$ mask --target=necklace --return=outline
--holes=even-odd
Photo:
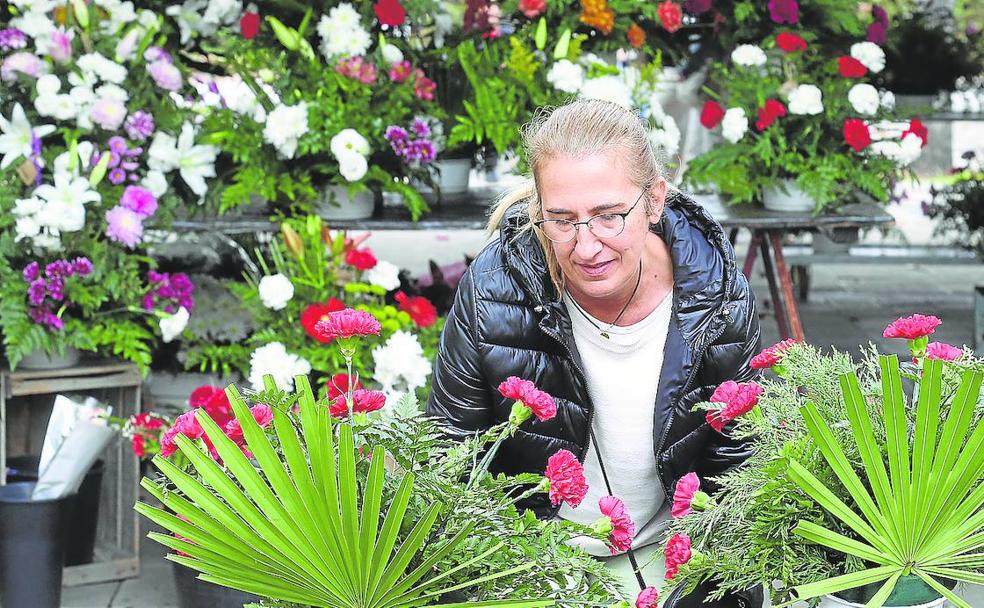
[[[609,330],[613,328],[625,312],[636,294],[641,282],[642,268],[642,260],[640,260],[637,280],[629,298],[616,317],[604,330],[582,309],[573,296],[570,299],[574,306],[583,317],[593,326],[600,331],[600,336],[606,339],[610,339]]]

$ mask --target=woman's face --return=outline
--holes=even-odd
[[[550,242],[569,290],[573,295],[588,299],[625,298],[625,294],[634,288],[639,269],[639,262],[645,251],[650,222],[659,218],[647,215],[647,209],[661,211],[667,183],[661,179],[646,193],[628,178],[621,165],[624,161],[612,154],[598,154],[581,159],[553,158],[542,167],[536,176],[544,220],[585,221],[597,215],[631,212],[626,216],[624,230],[616,236],[599,237],[582,224],[577,227],[575,237],[564,243]]]

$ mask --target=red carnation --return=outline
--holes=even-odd
[[[694,498],[700,487],[700,481],[696,473],[692,472],[686,475],[678,481],[674,492],[673,503],[671,510],[671,516],[674,518],[684,517],[692,511],[692,505]]]
[[[902,140],[910,133],[914,134],[922,140],[922,145],[923,149],[928,143],[928,129],[919,119],[915,118],[910,120],[910,124],[907,130],[902,133],[901,138]]]
[[[860,119],[845,119],[843,126],[843,132],[845,141],[855,152],[859,152],[868,147],[871,143],[871,137],[869,129],[866,123]]]
[[[207,385],[203,385],[193,390],[189,397],[188,403],[192,407],[202,407],[217,393],[222,392],[222,389],[218,387]]]
[[[682,26],[682,18],[683,14],[681,6],[677,3],[668,0],[658,5],[658,14],[660,22],[664,29],[671,33],[678,31]]]
[[[638,595],[635,602],[635,608],[657,608],[658,604],[659,592],[655,587],[649,586],[642,590]]]
[[[400,291],[394,296],[401,310],[409,314],[411,318],[418,327],[429,327],[435,324],[437,319],[437,311],[433,304],[426,298],[422,296],[407,296],[404,292]]]
[[[720,409],[707,411],[706,421],[718,432],[722,432],[725,425],[735,419],[749,412],[757,405],[759,396],[764,392],[761,386],[753,382],[739,384],[733,381],[727,381],[718,386],[710,398],[710,402],[723,405]]]
[[[248,40],[254,38],[258,33],[260,26],[260,17],[258,13],[254,12],[245,12],[240,19],[240,29],[242,37]]]
[[[327,320],[318,321],[315,325],[315,331],[326,342],[335,339],[361,336],[378,335],[382,329],[378,320],[369,313],[364,311],[346,308],[340,311],[330,313]]]
[[[325,343],[331,341],[322,337],[315,329],[317,323],[328,319],[330,314],[344,309],[345,306],[343,302],[335,298],[330,298],[328,302],[323,304],[319,303],[309,305],[300,313],[300,322],[306,333],[320,342]]]
[[[952,361],[960,358],[963,354],[962,350],[949,344],[940,342],[930,342],[926,348],[926,358],[932,360]]]
[[[612,496],[603,496],[599,501],[599,509],[603,516],[609,520],[611,526],[606,543],[608,544],[612,555],[627,551],[631,548],[631,544],[635,534],[635,526],[621,500]]]
[[[703,106],[700,119],[701,125],[708,129],[712,129],[718,126],[725,115],[725,110],[717,101],[711,100],[707,100]]]
[[[155,416],[148,412],[142,412],[131,417],[130,421],[132,426],[148,430],[155,430],[163,428],[166,425],[164,420]]]
[[[794,33],[788,32],[782,32],[776,36],[776,42],[778,47],[783,51],[787,53],[798,52],[803,51],[807,49],[807,42],[800,36]]]
[[[145,441],[144,436],[140,434],[134,434],[131,440],[131,446],[134,453],[138,458],[144,458],[145,454],[145,449],[144,445]]]
[[[345,262],[359,270],[365,271],[374,268],[377,263],[377,259],[373,253],[369,248],[357,249],[354,248],[347,251],[345,257]]]
[[[900,318],[890,324],[883,332],[883,338],[901,338],[909,340],[913,340],[927,336],[935,332],[935,330],[942,322],[938,317],[915,314],[911,316]]]
[[[357,389],[353,391],[353,413],[367,413],[379,410],[384,407],[386,399],[385,393],[378,391],[362,389]],[[346,399],[346,395],[341,395],[335,399],[330,407],[330,412],[332,416],[339,417],[344,417],[348,416],[348,405]]]
[[[574,454],[567,450],[561,449],[549,457],[544,475],[548,481],[550,502],[554,507],[565,501],[572,508],[577,508],[589,490],[585,479],[583,467]]]
[[[692,554],[692,545],[690,537],[685,534],[674,534],[668,541],[664,551],[665,555],[666,569],[665,579],[669,580],[675,577],[678,572],[680,567],[690,561]]]
[[[751,369],[766,369],[771,368],[780,363],[783,354],[797,342],[792,339],[788,339],[782,341],[767,348],[751,359],[750,365]]]
[[[520,0],[519,5],[520,11],[528,18],[533,19],[545,11],[546,5],[546,0]]]
[[[866,66],[858,60],[850,56],[843,56],[838,59],[839,72],[842,77],[849,78],[860,78],[865,76],[868,70]]]
[[[532,413],[541,421],[549,420],[556,415],[556,405],[553,398],[547,393],[539,389],[530,381],[519,378],[512,375],[499,385],[498,390],[505,397],[520,402],[518,412],[515,405],[509,419],[516,425],[522,423]]]
[[[768,99],[762,107],[758,108],[758,119],[755,126],[761,131],[763,131],[770,126],[778,118],[786,115],[786,107],[780,101],[773,99]]]
[[[338,373],[333,376],[326,382],[327,396],[329,401],[333,401],[338,397],[346,394],[350,389],[355,390],[363,388],[360,382],[356,381],[352,387],[352,381],[354,378],[345,373]]]
[[[378,0],[373,6],[374,12],[381,25],[384,25],[393,27],[401,25],[404,21],[407,13],[398,0]]]

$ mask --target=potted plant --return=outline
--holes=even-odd
[[[932,200],[924,207],[927,216],[939,220],[934,233],[960,246],[984,254],[984,193],[984,171],[976,154],[968,151],[964,156],[965,166],[955,168],[945,183],[931,187]]]
[[[705,128],[719,130],[724,140],[689,163],[684,180],[693,187],[712,186],[731,204],[757,202],[777,211],[819,212],[866,198],[882,201],[888,200],[892,184],[918,155],[928,138],[925,126],[917,120],[895,120],[890,97],[864,81],[867,74],[882,71],[885,57],[879,46],[869,42],[858,42],[832,57],[813,47],[811,33],[782,30],[758,44],[743,44],[734,49],[728,62],[714,65],[708,92],[713,98],[704,103],[700,121]]]
[[[153,296],[157,288],[147,274],[152,262],[145,255],[151,229],[166,228],[185,198],[204,195],[216,150],[198,140],[197,130],[177,100],[189,90],[184,64],[155,44],[167,41],[159,15],[146,9],[136,13],[123,7],[96,9],[83,4],[24,12],[15,5],[4,6],[5,27],[0,34],[4,92],[0,107],[0,301],[6,358],[12,367],[22,364],[45,367],[69,366],[77,362],[78,351],[92,351],[133,361],[147,372],[152,344],[160,337],[166,342],[181,332],[191,310],[189,283],[186,303],[167,296],[165,304]]]
[[[872,348],[857,365],[845,354],[824,355],[808,345],[787,341],[769,348],[754,359],[753,366],[774,371],[778,378],[751,385],[722,386],[706,405],[710,425],[751,440],[754,454],[745,465],[714,480],[723,491],[711,498],[695,492],[700,480],[688,479],[677,486],[674,531],[691,539],[694,555],[673,580],[686,587],[711,579],[723,590],[764,583],[777,607],[822,597],[822,606],[941,606],[945,600],[964,608],[970,605],[952,591],[955,581],[980,582],[982,565],[979,561],[984,463],[978,448],[984,431],[978,404],[981,397],[982,363],[967,351],[928,339],[940,322],[936,317],[917,315],[897,320],[886,328],[884,337],[908,339],[912,362],[900,363],[897,356],[880,355]],[[905,387],[916,386],[910,400]]]

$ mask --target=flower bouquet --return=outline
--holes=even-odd
[[[56,355],[72,348],[122,356],[139,364],[146,371],[156,333],[167,341],[181,331],[191,309],[191,284],[182,286],[187,298],[169,298],[163,306],[147,306],[146,297],[159,289],[145,271],[151,264],[144,251],[151,228],[165,227],[185,198],[204,194],[216,150],[198,142],[194,125],[179,108],[180,95],[188,90],[183,65],[162,48],[161,16],[149,10],[135,11],[129,3],[78,3],[56,7],[46,1],[5,6],[5,29],[0,30],[0,79],[4,84],[0,108],[0,283],[0,304],[6,356],[13,367],[34,350]]]
[[[686,587],[710,580],[723,592],[763,583],[777,606],[824,597],[829,606],[938,606],[945,599],[962,608],[970,606],[952,591],[955,582],[980,583],[984,570],[981,558],[984,455],[979,448],[984,432],[981,386],[984,364],[967,350],[928,340],[941,320],[933,316],[915,315],[892,322],[883,336],[908,340],[910,362],[879,354],[872,348],[858,365],[845,354],[824,355],[811,346],[787,341],[769,348],[753,360],[753,367],[772,370],[777,379],[742,385],[722,385],[706,405],[708,420],[718,430],[749,438],[754,452],[745,465],[714,480],[722,490],[712,497],[698,495],[699,479],[686,477],[677,484],[672,532],[689,538],[693,556],[672,581]]]
[[[865,82],[867,75],[880,73],[885,66],[885,54],[874,42],[858,42],[831,57],[815,47],[816,37],[807,31],[781,30],[758,44],[742,44],[734,49],[728,63],[716,64],[712,70],[710,96],[701,113],[701,125],[720,133],[723,141],[690,162],[684,179],[693,187],[712,186],[732,204],[764,200],[767,205],[780,194],[798,194],[805,203],[802,209],[818,212],[867,197],[880,201],[888,200],[892,184],[927,144],[927,129],[918,119],[895,121],[892,96]]]

